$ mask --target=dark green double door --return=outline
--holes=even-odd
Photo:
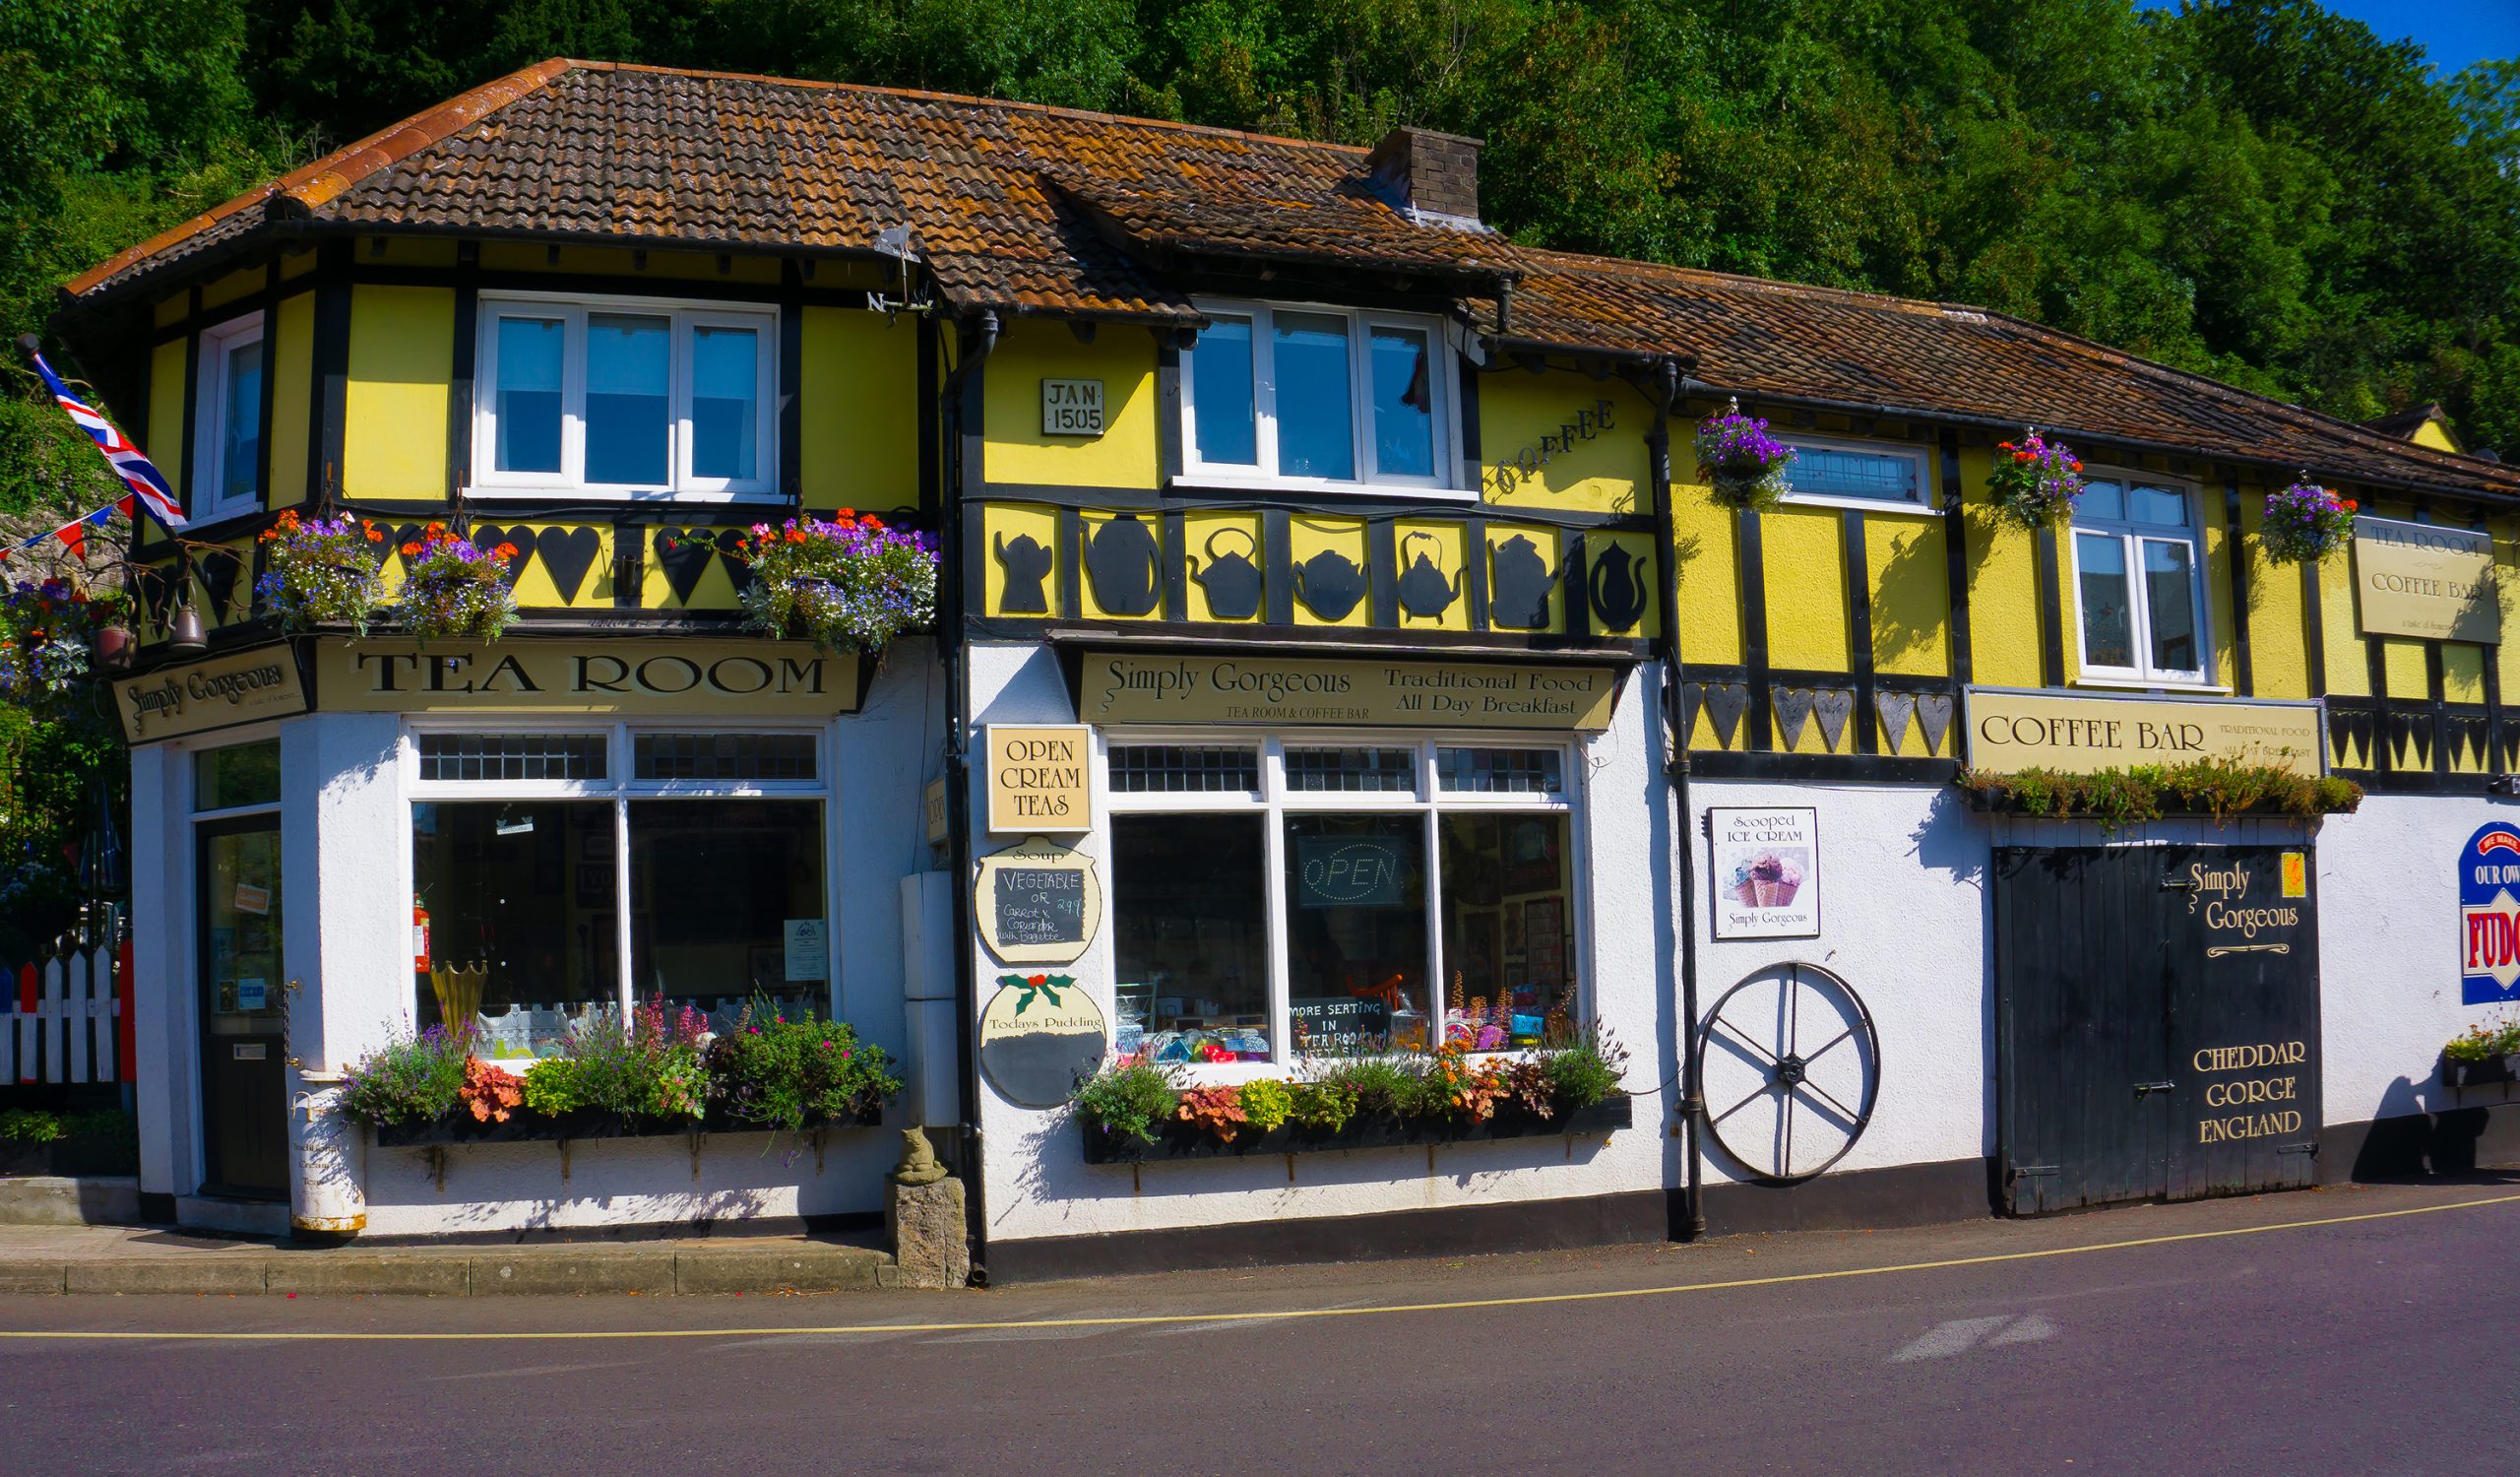
[[[198,998],[201,1024],[204,1193],[242,1198],[284,1198],[286,1191],[287,1124],[281,882],[281,833],[277,816],[256,816],[204,822],[196,827]]]
[[[1993,858],[2000,1201],[2013,1214],[2037,1214],[2115,1201],[2188,1198],[2310,1185],[2320,1119],[2318,977],[2312,857],[2308,847],[2130,846],[1997,849]]]

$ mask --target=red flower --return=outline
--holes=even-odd
[[[515,558],[519,550],[512,543],[503,543],[497,546],[495,551],[498,557],[503,560],[509,560]]]
[[[1026,982],[1030,987],[1040,988],[1046,984],[1046,974],[1039,974],[1027,978]]]
[[[2033,454],[2023,451],[2015,451],[2011,460],[2018,464],[2026,464],[2034,462],[2036,458]]]
[[[2083,471],[2083,464],[2077,460],[2070,463],[2070,467],[2072,471],[2078,474]]]
[[[367,526],[363,531],[368,542],[375,543],[382,543],[385,537],[383,533],[372,526]]]

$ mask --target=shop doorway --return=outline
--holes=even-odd
[[[2308,847],[2147,846],[1997,849],[1993,857],[1999,1092],[1999,1205],[2012,1214],[2031,1215],[2125,1200],[2183,1199],[2311,1185],[2320,1116],[2319,1010],[2312,854]]]
[[[200,822],[196,827],[197,949],[202,1049],[202,1113],[206,1193],[240,1198],[284,1198],[287,1136],[279,818],[266,814]]]

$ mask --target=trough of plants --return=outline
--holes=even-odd
[[[475,1121],[468,1112],[422,1123],[377,1124],[373,1129],[379,1147],[409,1147],[466,1143],[520,1142],[685,1136],[696,1132],[706,1134],[787,1131],[784,1127],[750,1122],[714,1110],[700,1120],[626,1116],[595,1111],[575,1112],[554,1117],[520,1111],[504,1123]],[[880,1109],[842,1119],[807,1122],[801,1131],[880,1126]]]
[[[1083,1114],[1078,1115],[1086,1163],[1102,1164],[1332,1152],[1386,1147],[1459,1143],[1606,1132],[1634,1125],[1634,1099],[1621,1092],[1591,1106],[1544,1118],[1517,1108],[1502,1107],[1485,1122],[1472,1123],[1456,1118],[1401,1118],[1392,1114],[1358,1115],[1337,1129],[1310,1128],[1289,1124],[1263,1132],[1244,1128],[1229,1143],[1191,1124],[1169,1121],[1159,1126],[1154,1142],[1109,1131]]]
[[[2454,1088],[2509,1083],[2517,1079],[2513,1067],[2515,1058],[2510,1055],[2494,1055],[2479,1060],[2465,1060],[2443,1057],[2440,1068],[2444,1083]]]

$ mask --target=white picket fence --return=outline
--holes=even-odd
[[[115,990],[116,950],[107,944],[70,950],[13,968],[0,983],[0,1083],[85,1084],[116,1082],[126,1060],[119,1024],[127,992]]]

